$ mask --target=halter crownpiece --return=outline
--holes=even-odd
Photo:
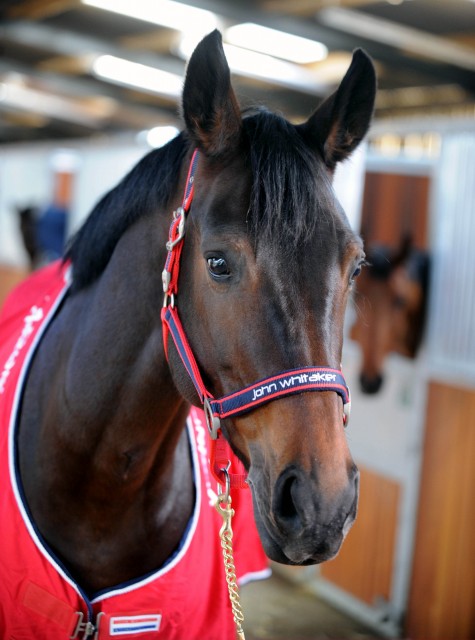
[[[220,433],[220,420],[241,415],[275,399],[308,391],[334,391],[343,399],[343,421],[346,427],[349,419],[351,404],[350,393],[341,371],[326,367],[304,367],[283,372],[253,383],[243,389],[217,399],[207,390],[203,382],[198,365],[185,333],[177,311],[175,299],[178,291],[178,280],[181,254],[185,232],[186,217],[190,209],[194,193],[194,179],[199,153],[195,149],[190,164],[182,205],[174,213],[166,246],[168,251],[165,267],[162,276],[164,295],[164,305],[161,313],[165,351],[168,358],[168,335],[171,335],[181,359],[194,385],[204,409],[208,428],[212,439],[216,440]]]

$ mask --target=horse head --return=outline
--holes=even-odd
[[[352,331],[353,337],[360,343],[362,354],[359,380],[361,389],[365,394],[376,394],[381,388],[384,381],[384,362],[389,352],[396,352],[407,357],[414,358],[421,343],[425,319],[428,295],[429,259],[427,252],[414,248],[411,236],[402,238],[399,246],[395,249],[387,246],[372,244],[366,249],[368,266],[358,283],[357,302],[359,313]]]
[[[341,369],[344,312],[355,277],[359,274],[364,257],[361,240],[353,233],[332,189],[331,180],[336,164],[350,155],[366,133],[372,115],[375,92],[375,74],[369,58],[360,50],[355,52],[349,69],[338,89],[302,124],[296,125],[261,108],[242,114],[230,82],[230,74],[218,32],[212,33],[199,44],[188,65],[183,95],[183,113],[191,145],[201,152],[194,177],[194,200],[188,217],[179,282],[179,311],[204,382],[216,398],[281,372],[313,366]],[[342,399],[333,390],[284,396],[243,415],[222,420],[222,432],[247,469],[256,522],[266,552],[272,559],[289,564],[313,564],[335,556],[357,513],[358,474],[345,438]],[[169,340],[169,362],[175,384],[185,398],[198,406],[199,400],[175,348]]]

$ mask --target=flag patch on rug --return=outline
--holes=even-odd
[[[162,617],[161,614],[151,614],[147,615],[115,616],[110,619],[110,635],[113,636],[159,631]]]

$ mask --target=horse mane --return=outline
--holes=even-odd
[[[79,290],[95,281],[105,269],[120,238],[128,228],[143,216],[150,215],[160,207],[165,206],[176,189],[182,161],[190,145],[184,135],[180,134],[166,145],[145,155],[120,182],[97,203],[82,226],[74,236],[68,246],[64,260],[71,260],[73,267],[73,279],[72,292]]]
[[[261,108],[244,111],[243,132],[248,162],[252,173],[251,198],[247,221],[250,232],[257,239],[270,239],[280,247],[290,251],[309,236],[325,210],[325,199],[331,192],[331,184],[323,165],[318,162],[316,155],[305,143],[296,127],[289,123],[284,117]],[[141,217],[152,214],[166,205],[176,189],[181,165],[191,143],[184,132],[164,146],[150,152],[110,191],[97,203],[83,225],[69,243],[65,258],[71,260],[73,265],[73,292],[80,290],[95,281],[105,269],[120,238],[127,229]],[[316,180],[322,185],[328,184],[328,189],[316,189]]]

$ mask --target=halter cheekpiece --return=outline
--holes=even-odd
[[[283,372],[253,383],[243,389],[217,399],[207,390],[204,384],[195,358],[185,333],[176,308],[176,297],[178,290],[178,280],[181,254],[185,232],[185,221],[193,200],[195,181],[195,173],[198,161],[199,153],[196,149],[191,158],[182,205],[174,213],[166,246],[168,253],[162,276],[164,295],[164,302],[161,314],[163,326],[163,336],[165,351],[168,358],[168,337],[170,333],[181,359],[194,385],[203,406],[210,435],[213,440],[219,439],[221,419],[233,417],[243,414],[275,399],[308,391],[334,391],[343,399],[343,420],[345,427],[349,420],[351,404],[349,390],[341,371],[326,367],[304,367]]]

